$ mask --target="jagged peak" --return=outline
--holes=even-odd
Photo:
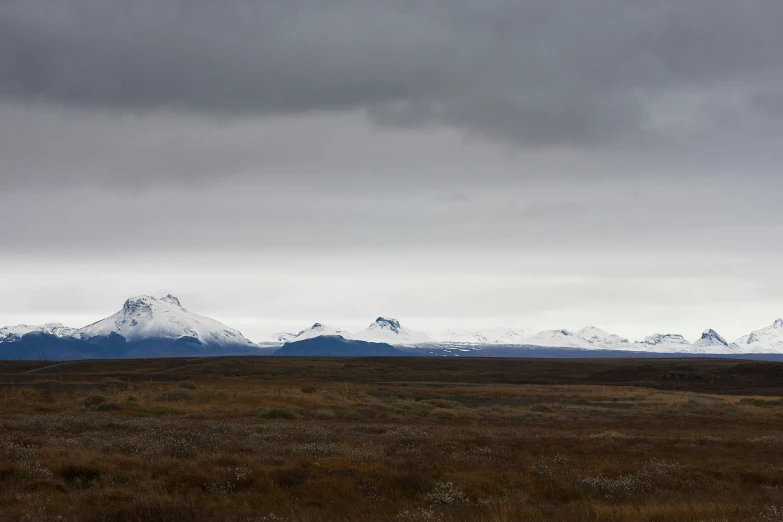
[[[773,328],[783,328],[783,318],[779,318],[772,324]]]
[[[391,331],[399,332],[401,326],[399,321],[397,319],[391,318],[378,317],[375,322],[375,324],[383,328],[388,327]]]
[[[156,299],[147,295],[141,295],[139,296],[131,297],[126,300],[123,306],[123,312],[127,314],[134,314],[145,310],[149,310]]]
[[[160,299],[160,301],[161,301],[177,305],[177,306],[182,307],[181,303],[180,303],[179,299],[171,294],[167,294],[166,296]]]
[[[319,331],[324,329],[325,328],[323,324],[318,322],[317,322],[312,325],[312,326],[299,331],[296,335],[299,336],[305,334],[306,332],[313,331]]]
[[[654,335],[647,336],[644,341],[645,344],[660,344],[666,342],[673,342],[683,344],[689,344],[683,336],[679,334],[652,334]]]
[[[182,308],[182,306],[178,298],[170,293],[165,296],[160,298],[156,298],[148,295],[141,295],[129,298],[125,302],[123,306],[123,311],[127,314],[133,314],[145,311],[151,311],[154,306],[159,303],[165,303]]]
[[[728,342],[720,335],[716,331],[712,329],[706,329],[703,333],[700,341],[705,342],[717,343],[728,346]]]

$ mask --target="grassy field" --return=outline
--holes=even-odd
[[[783,364],[709,360],[655,360],[337,359],[222,358],[76,362],[72,363],[0,362],[0,520],[241,521],[570,521],[783,521]]]

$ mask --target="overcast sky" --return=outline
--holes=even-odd
[[[783,316],[783,6],[779,0],[535,0],[139,0],[131,3],[96,0],[7,0],[0,2],[0,325],[57,321],[78,327],[116,312],[129,295],[176,293],[187,309],[219,319],[257,341],[272,331],[300,329],[316,321],[357,330],[383,314],[419,330],[505,326],[538,329],[595,325],[636,340],[654,332],[683,334],[692,342],[708,326],[733,339]]]

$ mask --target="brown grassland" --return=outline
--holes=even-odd
[[[0,362],[0,520],[157,521],[388,521],[411,522],[464,521],[783,521],[783,363],[703,360],[531,360],[398,358],[394,359],[287,359],[266,357],[74,362],[70,363]]]

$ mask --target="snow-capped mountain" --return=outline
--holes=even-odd
[[[646,337],[644,341],[635,343],[634,346],[638,349],[655,352],[686,352],[693,346],[682,335],[676,334],[655,334]]]
[[[395,319],[387,319],[379,316],[369,327],[355,334],[354,338],[358,340],[372,342],[384,342],[393,345],[414,345],[431,344],[437,342],[432,338],[425,334],[408,329],[400,325],[399,321]]]
[[[518,344],[529,335],[525,330],[521,329],[499,327],[490,329],[483,330],[478,333],[487,339],[488,344],[496,344],[500,345],[505,344]]]
[[[148,296],[140,296],[129,299],[125,302],[122,310],[107,318],[73,332],[75,338],[85,340],[117,334],[130,343],[153,340],[195,339],[205,346],[228,347],[242,346],[253,347],[253,343],[244,337],[238,331],[228,327],[215,320],[192,313],[183,308],[177,298],[171,295],[158,299]]]
[[[578,337],[573,333],[563,328],[558,330],[545,330],[525,339],[524,344],[536,346],[549,347],[593,348],[596,348],[585,340]]]
[[[703,333],[701,338],[694,343],[693,342],[694,346],[729,346],[729,343],[720,335],[716,331],[712,329],[706,329]]]
[[[519,345],[527,337],[527,333],[520,329],[502,328],[493,328],[472,332],[468,331],[450,330],[437,335],[433,336],[437,342],[452,344],[491,345]]]
[[[279,344],[289,342],[296,338],[297,334],[288,332],[278,332],[270,335],[268,339],[265,339],[258,344],[270,344],[268,343]]]
[[[694,342],[689,352],[693,353],[714,354],[722,354],[737,353],[741,350],[736,344],[730,343],[713,329],[706,329],[703,333],[700,339]]]
[[[43,325],[22,325],[0,328],[0,342],[10,342],[20,340],[23,335],[36,332],[55,336],[59,338],[64,337],[68,337],[74,333],[76,329],[65,326],[59,323],[48,323]]]
[[[736,340],[734,344],[738,345],[741,352],[756,353],[783,353],[783,318],[776,320],[771,326],[751,332],[751,333]]]
[[[346,339],[352,339],[354,335],[350,332],[339,328],[332,327],[319,323],[315,323],[310,327],[302,330],[292,338],[284,342],[295,342],[322,336],[340,336]]]
[[[587,342],[595,348],[610,349],[626,349],[630,348],[631,344],[629,340],[615,334],[610,334],[599,328],[591,326],[579,330],[575,335],[580,339]]]
[[[589,349],[609,349],[626,350],[631,348],[631,343],[626,339],[618,335],[609,333],[599,328],[592,326],[588,326],[576,332],[572,332],[565,329],[545,330],[525,339],[524,344],[536,346],[551,347],[565,347]]]

